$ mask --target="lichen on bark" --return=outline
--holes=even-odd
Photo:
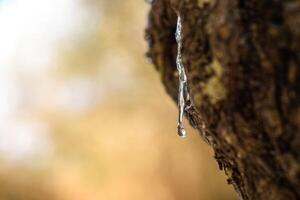
[[[148,56],[159,71],[166,90],[175,101],[177,100],[178,76],[176,72],[176,43],[174,36],[176,26],[177,12],[182,17],[183,31],[182,55],[187,75],[189,92],[194,105],[187,111],[186,116],[192,125],[196,128],[215,151],[215,157],[220,167],[227,174],[229,183],[233,184],[241,199],[267,199],[274,200],[289,199],[293,200],[300,199],[300,71],[300,2],[296,0],[279,1],[275,0],[247,0],[153,0],[151,6],[146,36],[149,46]]]

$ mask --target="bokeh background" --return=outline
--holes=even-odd
[[[218,200],[237,199],[231,186],[227,185],[225,175],[220,171],[213,157],[213,152],[189,126],[187,139],[180,139],[176,134],[177,105],[167,96],[153,66],[147,62],[144,55],[147,47],[144,38],[144,29],[147,23],[147,12],[150,6],[144,1],[138,0],[0,0],[0,200],[7,200],[184,200]]]

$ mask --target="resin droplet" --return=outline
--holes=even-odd
[[[177,27],[175,36],[177,43],[178,48],[176,61],[177,69],[179,77],[178,101],[179,114],[178,119],[177,131],[179,136],[184,137],[186,137],[186,131],[183,125],[183,119],[184,113],[187,108],[187,102],[190,101],[190,100],[187,87],[187,78],[182,60],[181,50],[182,46],[182,36],[181,31],[182,33],[182,27],[181,18],[182,17],[178,16],[177,23]]]
[[[187,135],[185,128],[184,129],[183,124],[178,124],[177,129],[178,135],[183,138],[185,138]]]

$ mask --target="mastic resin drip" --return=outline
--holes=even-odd
[[[182,137],[186,137],[187,134],[183,124],[183,119],[184,113],[187,109],[188,105],[189,100],[190,102],[187,86],[187,78],[182,60],[181,50],[182,48],[182,25],[181,18],[178,14],[177,25],[176,34],[175,34],[178,47],[176,62],[178,73],[179,79],[178,100],[178,105],[179,111],[178,120],[177,131],[179,136]]]

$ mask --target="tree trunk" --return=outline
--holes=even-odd
[[[146,38],[149,44],[148,55],[160,73],[164,86],[172,98],[177,102],[178,82],[178,74],[176,70],[176,63],[177,45],[174,35],[176,27],[177,14],[181,16],[183,28],[183,42],[182,51],[183,61],[188,80],[188,88],[193,105],[186,111],[186,116],[194,128],[198,129],[203,138],[209,143],[214,150],[216,159],[221,169],[223,169],[228,177],[228,183],[233,184],[241,199],[268,200],[300,200],[300,0],[294,0],[152,0],[149,16],[149,23],[146,32]]]

